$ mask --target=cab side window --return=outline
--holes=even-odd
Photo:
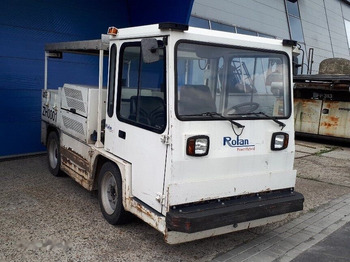
[[[109,63],[110,63],[109,69],[109,73],[108,92],[107,109],[107,113],[109,117],[112,117],[114,112],[113,110],[114,108],[115,81],[116,71],[116,44],[114,44],[111,46],[110,55],[110,59]]]
[[[159,51],[160,57],[159,61],[147,64],[143,62],[141,50],[140,42],[134,42],[132,43],[125,43],[121,48],[119,66],[119,72],[117,114],[119,120],[155,132],[160,133],[164,131],[166,125],[165,88],[164,52],[162,48]]]

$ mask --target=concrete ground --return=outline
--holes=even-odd
[[[350,194],[347,194],[326,204],[314,211],[309,212],[283,225],[262,234],[253,240],[236,247],[228,252],[221,254],[214,259],[215,262],[234,262],[238,261],[245,262],[310,262],[346,262],[350,261],[350,253],[349,249],[350,243],[349,231],[350,213]]]
[[[281,230],[297,220],[303,221],[308,216],[312,216],[329,206],[330,201],[338,201],[350,194],[350,149],[307,142],[297,141],[295,167],[298,171],[296,190],[304,194],[305,198],[305,206],[304,211],[293,214],[285,221],[272,225],[178,245],[172,246],[163,242],[162,235],[142,221],[136,219],[130,224],[117,227],[109,225],[103,218],[100,212],[96,195],[85,190],[69,177],[56,178],[49,173],[46,162],[46,156],[38,156],[13,160],[4,160],[0,162],[0,261],[195,261],[209,261],[213,260],[226,261],[219,258],[244,246]]]
[[[294,262],[326,262],[330,261],[337,262],[337,261],[341,262],[350,261],[350,251],[349,247],[350,239],[350,223],[348,223],[327,237],[323,240],[311,247],[306,251],[302,253],[292,260]]]

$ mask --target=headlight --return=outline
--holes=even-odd
[[[275,132],[277,133],[273,133],[271,143],[271,150],[275,150],[274,151],[278,150],[282,150],[288,147],[289,137],[290,136],[286,133],[282,132]]]
[[[209,148],[209,137],[207,136],[202,135],[200,136],[194,136],[187,139],[186,152],[187,155],[194,156],[204,156],[208,154]]]

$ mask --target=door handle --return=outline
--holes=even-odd
[[[121,130],[119,130],[118,135],[120,138],[125,139],[126,139],[126,132]]]
[[[329,114],[329,109],[325,108],[322,110],[322,114]]]

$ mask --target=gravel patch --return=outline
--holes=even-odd
[[[99,209],[96,193],[87,191],[67,176],[58,178],[51,175],[48,170],[45,155],[20,159],[0,161],[0,261],[175,261],[208,261],[222,253],[226,252],[243,243],[247,242],[289,220],[298,216],[301,212],[290,215],[287,220],[272,225],[177,245],[169,245],[164,242],[162,234],[136,218],[129,224],[121,226],[112,226],[105,221]],[[342,195],[350,192],[350,188],[344,186],[344,180],[348,178],[350,165],[343,153],[341,159],[328,156],[317,156],[312,154],[296,160],[295,166],[298,170],[298,176],[296,190],[304,194],[305,198],[305,212],[310,211],[327,202]]]

